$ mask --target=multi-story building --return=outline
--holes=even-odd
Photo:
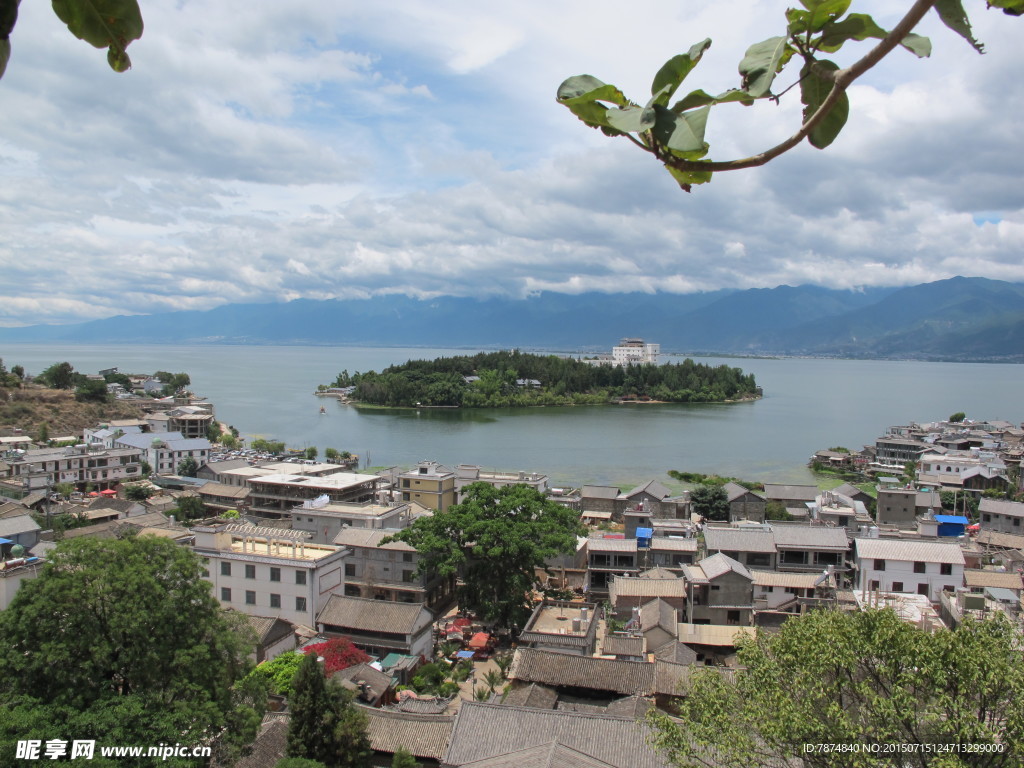
[[[345,579],[344,594],[348,596],[411,603],[422,603],[432,610],[437,610],[451,601],[455,588],[455,577],[444,578],[434,575],[416,575],[421,556],[412,546],[400,541],[381,544],[381,540],[398,531],[350,528],[342,531],[335,538],[333,543],[351,552],[345,563]]]
[[[375,475],[366,475],[351,473],[338,473],[320,477],[295,474],[277,474],[250,478],[250,513],[257,515],[276,518],[290,517],[293,509],[306,501],[321,498],[326,502],[363,504],[374,499],[381,478]]]
[[[477,482],[485,482],[497,488],[520,484],[527,485],[540,493],[546,493],[548,486],[548,477],[537,473],[520,471],[516,472],[502,472],[490,470],[486,470],[479,466],[462,464],[455,468],[456,478],[455,482],[457,499],[462,500],[463,489],[468,485]]]
[[[86,484],[101,490],[106,489],[123,481],[132,481],[141,478],[142,453],[138,448],[128,447],[104,449],[98,444],[93,448],[81,444],[62,448],[46,448],[13,455],[5,459],[8,482],[20,485],[27,491],[42,490],[60,483],[69,483],[84,491]]]
[[[622,366],[630,364],[657,364],[660,353],[660,344],[646,342],[641,338],[623,338],[618,345],[613,348],[612,355],[615,364]]]
[[[959,544],[934,541],[889,540],[874,538],[856,538],[854,542],[857,573],[855,588],[864,594],[875,591],[925,595],[934,603],[939,602],[941,591],[953,591],[964,584],[965,557]]]
[[[413,521],[413,511],[409,504],[401,503],[381,504],[373,502],[355,503],[340,503],[319,501],[315,499],[291,510],[292,528],[312,533],[312,540],[321,543],[331,543],[344,529],[399,529],[407,527]]]
[[[311,628],[316,627],[316,616],[322,610],[331,594],[341,591],[343,584],[343,561],[348,553],[343,547],[311,543],[307,533],[240,523],[217,522],[193,527],[195,552],[205,560],[205,578],[212,584],[214,596],[225,606],[255,616],[276,617]]]
[[[444,511],[456,502],[456,473],[451,469],[434,461],[422,461],[411,470],[399,474],[397,479],[402,501],[413,501],[429,509]]]
[[[986,498],[982,498],[979,505],[980,526],[984,530],[1020,534],[1024,533],[1024,503]]]
[[[164,433],[144,433],[126,434],[116,438],[115,444],[119,446],[135,448],[143,452],[143,457],[148,463],[155,474],[175,474],[179,465],[185,458],[190,457],[195,461],[197,468],[208,460],[212,444],[205,438],[186,438],[179,432],[166,432]]]
[[[733,625],[750,625],[753,608],[753,576],[745,566],[732,558],[720,553],[704,559],[694,566],[686,566],[683,570],[683,577],[686,581],[690,592],[687,606],[689,623],[698,624]]]
[[[929,452],[921,456],[918,479],[920,483],[942,488],[948,490],[961,490],[980,497],[983,491],[990,488],[1006,489],[1010,484],[1006,474],[1006,464],[993,452],[974,449],[970,451],[949,451],[941,454]]]

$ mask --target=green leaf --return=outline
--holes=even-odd
[[[806,33],[810,16],[810,12],[792,8],[786,11],[786,17],[788,22],[787,31],[791,37]]]
[[[851,14],[844,19],[827,24],[823,27],[819,45],[820,50],[831,52],[838,51],[846,41],[852,40],[862,41],[869,38],[882,39],[889,33],[877,24],[869,14]]]
[[[1024,15],[1024,0],[988,0],[987,6],[1001,8],[1006,15],[1019,16]]]
[[[0,79],[5,72],[7,64],[9,60],[11,51],[10,41],[7,39],[0,39]]]
[[[650,107],[633,106],[620,109],[608,109],[605,116],[609,126],[623,133],[638,133],[649,129],[655,125],[656,117],[654,109]]]
[[[567,105],[589,101],[605,101],[621,106],[627,106],[631,104],[617,87],[607,84],[589,75],[581,75],[569,78],[560,85],[557,92],[557,100]]]
[[[710,110],[709,106],[679,114],[660,106],[656,105],[657,121],[652,131],[655,140],[681,159],[696,160],[707,154],[708,146],[704,141],[704,136],[708,114]]]
[[[814,8],[810,10],[809,26],[812,32],[820,31],[827,23],[833,22],[843,16],[850,6],[851,0],[822,0],[822,2],[816,3]]]
[[[684,171],[674,168],[666,164],[665,167],[683,190],[689,192],[692,184],[701,184],[710,182],[713,175],[711,171],[700,171],[696,172]]]
[[[15,25],[18,13],[19,0],[0,0],[0,41],[7,40]]]
[[[697,107],[733,102],[741,102],[747,105],[753,104],[753,100],[747,92],[737,89],[732,89],[716,96],[712,96],[702,90],[692,91],[672,107],[672,111],[678,114]]]
[[[132,40],[139,39],[143,32],[143,20],[136,0],[52,0],[53,10],[75,36],[98,48],[108,48],[108,61],[115,71],[122,72],[131,66],[125,50]]]
[[[806,64],[801,71],[800,89],[802,102],[805,106],[803,113],[803,119],[805,123],[816,113],[828,96],[834,85],[833,81],[820,76],[810,64]],[[809,134],[809,142],[817,148],[823,149],[832,143],[846,123],[849,112],[849,100],[845,91],[824,118]],[[833,61],[822,60],[815,63],[820,67],[837,72],[839,68]]]
[[[658,104],[665,106],[688,74],[699,62],[704,53],[710,46],[712,41],[708,38],[691,47],[687,53],[675,56],[666,62],[659,70],[655,76],[651,87],[651,92]]]
[[[945,25],[968,41],[977,52],[984,53],[984,45],[974,38],[969,20],[960,0],[937,0],[934,7]]]
[[[787,37],[773,37],[749,47],[739,65],[739,71],[742,77],[742,88],[753,97],[757,98],[768,94],[775,76],[784,64],[784,59],[787,49]]]
[[[900,45],[913,53],[920,58],[926,58],[930,56],[932,48],[929,38],[913,33],[909,33],[900,43]]]

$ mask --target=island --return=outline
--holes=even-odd
[[[602,365],[566,356],[533,354],[513,350],[411,361],[376,372],[355,373],[341,372],[331,384],[320,384],[317,394],[336,394],[357,405],[396,407],[468,407],[481,408],[577,405],[616,403],[698,403],[731,402],[756,399],[762,395],[753,375],[728,365],[711,366],[686,359],[681,362],[658,365],[649,363],[617,365]]]

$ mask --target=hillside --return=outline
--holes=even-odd
[[[70,391],[41,388],[30,385],[20,389],[0,389],[0,434],[11,434],[16,428],[29,435],[35,435],[41,424],[46,423],[50,437],[54,438],[81,433],[82,429],[111,420],[139,418],[143,410],[136,404],[123,401],[104,403],[78,402]]]

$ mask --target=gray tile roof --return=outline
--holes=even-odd
[[[752,580],[752,576],[745,566],[734,559],[723,554],[719,553],[700,561],[699,566],[704,573],[708,580],[713,580],[731,571]]]
[[[704,531],[705,544],[708,551],[713,552],[729,551],[740,552],[771,553],[776,552],[775,541],[770,531],[757,529],[749,530],[740,528],[707,526]]]
[[[695,538],[686,538],[662,536],[656,536],[651,539],[651,551],[660,551],[696,552],[698,548],[698,540]]]
[[[895,561],[945,563],[963,566],[966,561],[959,544],[934,541],[913,541],[858,538],[854,540],[857,556],[862,559],[882,559]]]
[[[619,497],[620,493],[619,489],[615,487],[588,485],[584,485],[581,492],[581,496],[584,500],[588,498],[609,499],[615,499]]]
[[[647,695],[652,692],[654,670],[652,664],[644,662],[613,660],[563,654],[528,648],[518,648],[508,675],[510,679],[525,682],[536,682],[555,687],[569,687],[611,692],[628,695],[638,694]]]
[[[316,619],[319,624],[364,631],[411,635],[433,620],[430,614],[420,603],[406,603],[350,597],[333,593]]]
[[[768,500],[791,500],[814,501],[818,493],[817,486],[809,485],[794,485],[772,484],[766,483],[764,494]]]
[[[993,499],[989,498],[982,498],[979,507],[979,511],[985,513],[993,513],[1013,517],[1024,517],[1024,503]]]
[[[263,721],[260,732],[252,745],[250,753],[239,759],[235,764],[235,768],[274,768],[280,760],[286,756],[289,721],[287,716],[281,716],[267,715]]]
[[[1024,582],[1020,573],[1012,572],[1002,572],[990,570],[970,569],[964,569],[964,582],[966,587],[993,587],[1017,590],[1024,590]]]
[[[514,688],[509,691],[501,702],[501,705],[527,707],[545,709],[555,709],[558,699],[557,690],[539,683],[530,683],[530,684]]]
[[[651,480],[626,492],[623,495],[629,498],[642,493],[647,493],[661,501],[672,496],[671,491],[658,481]]]
[[[668,764],[648,743],[649,729],[642,723],[631,719],[592,714],[502,706],[466,701],[461,706],[444,761],[445,765],[461,767],[474,762],[511,754],[526,749],[550,745],[555,742],[614,768],[668,768]],[[524,768],[536,763],[519,761],[515,765]]]
[[[530,747],[468,763],[463,763],[457,768],[522,768],[527,765],[531,768],[614,768],[611,764],[554,741],[549,744]]]
[[[615,603],[617,598],[628,597],[652,598],[657,597],[686,597],[686,581],[678,577],[668,578],[647,578],[616,576],[612,581],[609,587],[611,603]]]
[[[835,527],[818,525],[812,526],[806,525],[772,525],[772,532],[776,547],[780,549],[796,548],[803,549],[816,549],[845,550],[849,549],[849,540],[844,529]]]
[[[726,492],[728,501],[731,502],[748,494],[752,495],[759,499],[763,500],[761,496],[755,492],[745,487],[734,482],[728,482],[722,487]]]
[[[368,716],[367,733],[371,746],[375,751],[393,753],[402,746],[415,757],[439,760],[444,756],[448,748],[455,718],[451,716],[437,715],[424,715],[366,707],[356,703],[359,710]]]
[[[642,637],[613,634],[607,634],[604,638],[601,651],[603,655],[628,656],[638,657],[643,655],[644,649],[644,643]]]
[[[40,531],[41,527],[34,521],[28,513],[0,519],[0,537],[12,536],[25,533]]]

